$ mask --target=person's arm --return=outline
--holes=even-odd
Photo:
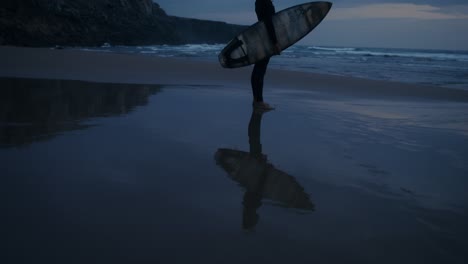
[[[259,21],[264,21],[270,41],[274,46],[276,50],[276,54],[279,54],[281,49],[280,49],[274,27],[272,19],[274,14],[275,14],[275,9],[271,2],[267,0],[265,1],[258,1],[256,4],[256,10],[257,16]]]
[[[278,42],[274,27],[272,20],[272,15],[270,15],[264,20],[268,33],[269,37],[271,41],[275,46]]]
[[[257,1],[256,6],[256,13],[259,21],[264,21],[270,39],[272,43],[276,45],[278,41],[277,40],[276,34],[274,28],[273,21],[272,23],[272,18],[275,12],[274,6],[268,0],[268,2],[264,0],[262,1]]]
[[[274,54],[276,55],[280,55],[281,53],[281,48],[278,42],[272,19],[274,12],[274,7],[273,9],[273,14],[269,15],[265,21],[265,22],[269,37],[274,47]]]

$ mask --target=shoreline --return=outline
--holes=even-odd
[[[85,51],[77,50],[57,50],[49,48],[33,48],[1,46],[0,51],[0,77],[7,78],[52,79],[110,83],[145,84],[172,85],[202,85],[234,87],[242,87],[250,90],[250,81],[251,67],[232,69],[225,69],[215,62],[186,60],[179,58],[167,58],[134,54],[123,54]],[[284,70],[276,69],[269,69],[265,77],[265,87],[275,89],[282,89],[305,90],[318,92],[343,94],[349,96],[398,97],[456,101],[468,102],[468,91],[461,89],[377,80]]]
[[[8,258],[20,262],[66,262],[71,256],[78,262],[103,259],[114,262],[158,262],[187,263],[195,259],[208,263],[247,263],[254,262],[287,263],[297,259],[310,263],[374,263],[384,259],[391,263],[407,260],[412,263],[464,263],[468,241],[468,192],[468,101],[466,91],[276,70],[267,71],[265,97],[277,110],[266,113],[251,108],[250,68],[227,70],[212,62],[197,62],[137,55],[60,50],[16,48],[0,48],[0,93],[0,171],[6,172],[3,184],[8,229],[6,233]]]

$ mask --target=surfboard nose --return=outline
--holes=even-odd
[[[319,2],[316,2],[322,11],[325,15],[329,12],[332,6],[332,2],[328,2],[323,1]]]
[[[332,2],[322,2],[322,4],[324,4],[328,9],[332,9],[331,8],[333,4]]]

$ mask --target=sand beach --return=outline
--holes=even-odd
[[[250,68],[222,69],[216,61],[201,61],[65,49],[0,47],[0,170],[3,181],[0,188],[6,199],[2,199],[4,233],[8,263],[319,263],[466,263],[468,238],[468,91],[449,88],[272,69],[267,72],[264,96],[277,109],[266,113],[254,112],[251,105]]]

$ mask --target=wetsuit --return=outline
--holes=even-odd
[[[277,45],[277,39],[272,21],[272,17],[275,13],[275,9],[271,0],[256,0],[255,5],[255,10],[259,21],[264,21],[269,35],[269,40],[264,41],[271,41],[273,45]],[[263,102],[263,86],[264,78],[266,71],[270,58],[265,59],[256,63],[253,70],[251,78],[251,82],[254,99],[255,102]]]

